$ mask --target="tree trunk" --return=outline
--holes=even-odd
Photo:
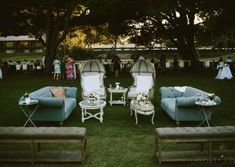
[[[57,48],[58,47],[48,47],[50,48],[46,48],[45,59],[45,71],[43,71],[47,74],[51,73],[52,71],[53,62],[56,56]]]
[[[178,47],[177,47],[179,52],[181,55],[183,59],[190,60],[191,64],[191,67],[193,71],[198,71],[200,69],[199,66],[200,68],[199,63],[199,58],[195,48],[194,43],[193,45],[191,44],[183,44],[185,45],[178,44],[182,46]]]

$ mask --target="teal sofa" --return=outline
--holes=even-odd
[[[183,91],[180,90],[180,91],[175,88],[177,87],[162,87],[160,88],[161,102],[161,106],[164,111],[174,120],[175,120],[177,125],[182,121],[203,121],[205,117],[204,117],[202,113],[199,112],[199,106],[196,105],[195,102],[201,100],[201,98],[206,98],[208,94],[207,92],[191,87],[185,87],[187,88]],[[208,118],[208,120],[211,120],[211,107],[205,107],[205,112]],[[214,100],[217,104],[221,104],[221,100],[217,95],[216,97],[215,95]]]
[[[53,97],[53,95],[50,88],[56,88],[52,86],[47,86],[35,91],[31,93],[30,94],[30,98],[34,100],[39,100],[39,107],[34,114],[31,119],[34,121],[56,121],[61,123],[59,124],[63,124],[63,123],[70,115],[75,108],[76,108],[77,104],[76,95],[77,97],[77,88],[75,87],[64,87],[65,93],[65,98],[63,98]]]

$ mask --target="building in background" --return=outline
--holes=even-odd
[[[26,36],[8,36],[6,37],[0,37],[0,53],[10,53],[8,54],[17,53],[42,53],[43,51],[43,47],[41,43],[36,39],[32,37]]]

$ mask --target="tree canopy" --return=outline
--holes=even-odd
[[[198,62],[199,58],[197,54],[195,45],[200,42],[200,39],[206,41],[206,38],[212,38],[213,36],[228,36],[228,31],[234,39],[235,20],[233,14],[234,0],[140,0],[130,0],[126,1],[120,0],[33,0],[29,1],[25,0],[3,0],[0,8],[1,12],[0,19],[1,19],[0,34],[3,35],[31,34],[41,41],[45,47],[46,65],[48,71],[56,55],[56,51],[60,43],[63,42],[69,32],[72,32],[79,27],[86,35],[87,45],[103,40],[105,36],[113,40],[109,40],[115,44],[120,36],[129,36],[133,37],[132,41],[136,43],[143,44],[151,48],[154,43],[165,40],[170,40],[178,50],[182,57],[186,59],[190,59],[192,64],[196,66]],[[202,22],[196,22],[199,17]],[[205,39],[201,38],[203,33]]]

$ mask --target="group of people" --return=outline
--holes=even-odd
[[[70,56],[68,56],[70,55],[66,56],[64,60],[60,61],[59,59],[55,59],[53,62],[53,74],[54,72],[53,79],[55,80],[64,79],[64,77],[65,75],[68,80],[76,79],[77,70],[74,59]]]
[[[21,60],[13,61],[12,60],[6,61],[2,61],[0,58],[0,78],[3,78],[3,76],[7,76],[8,74],[21,73],[35,73],[42,70],[45,66],[43,61],[42,60],[38,60],[34,61],[33,60],[29,61],[25,60],[19,61]]]
[[[214,78],[217,79],[232,79],[233,77],[232,73],[233,71],[233,62],[231,58],[232,57],[229,57],[225,60],[227,61],[223,61],[222,57],[220,57],[220,59],[217,65],[218,72],[216,77]]]

